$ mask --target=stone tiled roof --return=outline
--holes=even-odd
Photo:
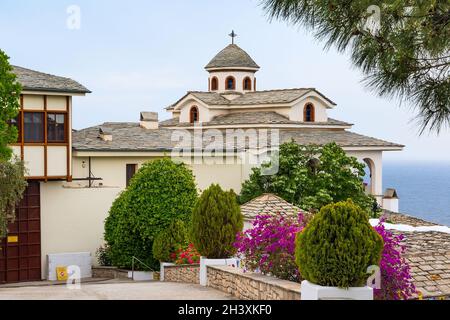
[[[75,150],[120,151],[170,151],[179,143],[171,141],[174,130],[162,127],[155,130],[149,130],[140,127],[139,123],[106,123],[102,125],[88,128],[73,133],[73,147]],[[300,144],[324,144],[335,142],[343,147],[394,147],[401,148],[402,146],[397,144],[361,135],[343,130],[333,130],[297,129],[295,130],[279,130],[280,136],[280,143],[288,142],[293,140]],[[112,134],[112,141],[107,142],[99,138],[99,131],[100,127],[105,128],[110,130]],[[211,143],[210,137],[204,136],[203,147]],[[184,143],[190,144],[189,140]]]
[[[345,147],[386,147],[403,148],[403,145],[382,140],[362,135],[348,131],[342,130],[309,130],[306,129],[302,130],[280,130],[280,143],[291,141],[293,140],[299,144],[307,145],[312,144],[324,145],[335,141],[338,145]]]
[[[438,232],[403,232],[393,231],[394,234],[401,234],[405,237],[403,242],[406,247],[406,252],[405,257],[411,268],[411,274],[418,293],[415,298],[419,298],[419,295],[426,299],[436,297],[441,297],[450,298],[450,234]],[[420,226],[435,226],[436,224],[404,214],[385,212],[384,217],[390,222],[396,224],[404,224],[417,227]]]
[[[208,64],[204,69],[229,68],[244,68],[259,69],[259,67],[249,54],[235,44],[230,44],[216,55]]]
[[[297,207],[288,202],[281,198],[273,194],[265,194],[246,203],[241,206],[241,211],[243,215],[246,220],[253,220],[256,216],[261,215],[271,215],[292,216],[296,216],[301,210]]]
[[[327,122],[321,122],[309,123],[297,121],[291,121],[285,116],[273,111],[259,111],[257,112],[239,112],[216,116],[209,122],[202,123],[203,126],[239,125],[251,125],[249,124],[257,125],[263,124],[272,125],[276,124],[289,125],[316,125],[325,126],[330,125],[347,126],[351,126],[351,124],[337,120],[329,118]],[[160,126],[165,127],[191,127],[194,125],[190,123],[180,123],[178,117],[173,119],[167,120],[160,123]]]
[[[308,93],[313,92],[317,93],[331,104],[336,105],[333,101],[328,98],[314,88],[296,88],[292,89],[285,89],[261,91],[249,92],[244,94],[238,93],[240,96],[232,100],[226,99],[223,95],[216,92],[208,92],[190,91],[184,96],[166,109],[171,110],[181,101],[188,96],[191,95],[207,104],[212,106],[219,105],[223,106],[232,105],[259,105],[282,104],[287,104],[295,101]]]
[[[22,85],[24,90],[33,91],[65,92],[66,93],[90,93],[90,91],[82,85],[75,81],[71,79],[52,75],[16,66],[13,66],[13,72],[17,77],[18,82]]]

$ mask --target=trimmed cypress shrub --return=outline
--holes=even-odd
[[[366,269],[372,265],[379,265],[383,248],[383,241],[381,237],[369,223],[369,218],[366,212],[349,200],[325,206],[314,217],[303,231],[296,236],[296,262],[303,278],[315,284],[326,286],[331,286],[343,288],[364,286],[369,276]]]
[[[161,262],[173,262],[176,260],[171,256],[179,247],[183,247],[188,244],[188,240],[187,233],[184,222],[181,220],[177,220],[172,222],[169,227],[158,234],[154,241],[153,246],[153,255],[155,259]]]
[[[237,197],[233,190],[229,191],[224,191],[218,184],[213,184],[203,192],[193,211],[191,226],[191,237],[196,248],[201,255],[213,259],[229,258],[236,253],[236,249],[233,245],[236,239],[237,234],[243,230],[243,217],[240,210],[240,207],[237,202]]]
[[[197,198],[197,191],[192,171],[183,164],[177,164],[167,157],[144,164],[131,181],[131,185],[123,192],[119,196],[114,202],[105,223],[105,230],[104,237],[110,249],[112,264],[117,267],[130,268],[133,255],[156,270],[159,266],[159,262],[153,257],[152,249],[155,237],[175,220],[189,221]]]

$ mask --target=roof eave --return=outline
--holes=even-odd
[[[66,89],[48,88],[28,87],[24,86],[22,89],[23,91],[36,92],[43,92],[62,93],[81,94],[89,94],[93,92],[87,89],[85,90],[76,90]]]

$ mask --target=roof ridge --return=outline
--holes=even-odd
[[[287,91],[304,90],[318,90],[315,88],[286,88],[284,89],[276,89],[264,90],[260,90],[249,92],[245,93],[247,94],[252,93],[271,92]]]

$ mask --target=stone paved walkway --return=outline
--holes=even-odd
[[[81,290],[71,290],[63,285],[37,286],[12,288],[0,288],[0,300],[229,300],[233,299],[231,296],[214,289],[202,287],[198,285],[158,282],[117,282],[111,283],[82,284]]]

